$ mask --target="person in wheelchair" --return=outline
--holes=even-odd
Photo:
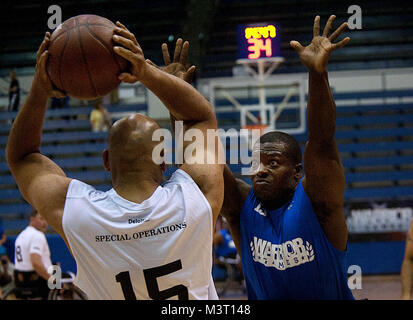
[[[222,218],[222,228],[214,234],[213,242],[215,261],[214,261],[217,267],[225,268],[228,274],[226,275],[233,278],[232,280],[241,280],[242,276],[242,273],[239,255],[238,254],[233,240],[228,228],[225,218]]]
[[[10,274],[10,262],[8,257],[6,248],[4,245],[6,241],[6,234],[5,236],[4,231],[0,225],[0,299],[1,297],[1,288],[9,284],[12,280],[12,274]]]
[[[33,210],[30,215],[30,223],[17,237],[15,243],[15,268],[14,272],[15,290],[16,297],[25,299],[34,298],[47,299],[50,290],[47,282],[50,276],[47,269],[52,265],[50,254],[50,250],[45,235],[48,225],[46,221],[37,211]]]

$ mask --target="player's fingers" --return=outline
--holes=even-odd
[[[298,41],[292,40],[294,41],[290,41],[290,45],[296,52],[300,53],[304,48]]]
[[[348,27],[348,23],[346,22],[342,23],[329,37],[329,40],[332,41],[333,41]]]
[[[161,47],[163,56],[164,63],[165,65],[169,65],[171,62],[169,53],[167,44],[165,43],[163,43]]]
[[[336,17],[335,15],[331,15],[328,20],[324,28],[322,36],[327,37],[331,30],[333,22]]]
[[[133,64],[138,64],[139,60],[138,56],[135,53],[128,49],[126,49],[122,47],[115,46],[114,49],[115,53],[116,53],[129,61]]]
[[[192,82],[193,76],[196,68],[195,66],[191,66],[187,71],[184,76],[184,81],[188,82],[188,83]]]
[[[118,78],[120,78],[118,79],[124,82],[130,83],[134,83],[136,82],[136,78],[131,74],[127,73],[121,73]]]
[[[183,44],[181,53],[179,61],[181,64],[185,66],[188,55],[189,49],[189,42],[187,41],[186,40]]]
[[[114,41],[129,49],[135,53],[137,53],[141,50],[140,49],[132,40],[116,35],[114,35],[113,38]]]
[[[50,41],[50,34],[48,33],[46,33],[44,38],[37,52],[36,57],[37,58],[36,60],[38,61],[41,55],[45,50],[47,48]]]
[[[133,33],[131,33],[128,29],[118,28],[118,27],[114,29],[114,33],[116,33],[116,34],[124,37],[130,40],[135,43],[135,44],[139,46],[139,45]]]
[[[46,68],[46,63],[48,55],[48,51],[46,49],[45,51],[41,53],[40,57],[38,59],[37,64],[39,69],[42,73],[45,72]]]
[[[313,31],[313,35],[314,37],[319,36],[320,32],[320,17],[321,16],[317,15],[314,20]]]
[[[176,44],[173,58],[173,62],[179,62],[179,58],[181,54],[182,48],[182,44],[183,40],[180,38],[178,38],[176,42]]]
[[[124,25],[119,21],[117,21],[116,24],[117,26],[127,31],[129,31],[125,25]]]
[[[332,44],[332,50],[335,50],[343,47],[351,40],[349,39],[351,38],[347,37],[346,38],[335,44]]]

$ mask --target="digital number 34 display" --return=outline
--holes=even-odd
[[[281,57],[280,46],[280,29],[275,23],[261,23],[257,24],[238,25],[238,59],[253,59],[276,57]]]

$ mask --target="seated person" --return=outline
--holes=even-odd
[[[224,218],[222,221],[222,229],[218,231],[214,234],[213,242],[214,246],[214,252],[217,258],[226,258],[237,259],[237,251],[234,242],[230,233],[227,224]]]
[[[9,272],[9,259],[7,255],[6,247],[4,245],[7,239],[3,229],[0,226],[0,287],[2,287],[6,285],[12,281],[12,277],[10,273]]]
[[[222,227],[219,231],[215,232],[213,239],[214,257],[214,264],[219,268],[224,268],[227,273],[227,277],[233,278],[231,280],[241,281],[243,279],[240,258],[238,254],[232,237],[229,231],[227,222],[226,222],[225,218],[222,218]]]
[[[46,221],[37,211],[33,210],[30,216],[30,223],[17,237],[15,243],[15,266],[14,277],[16,288],[25,289],[32,292],[30,298],[39,297],[47,300],[49,290],[47,282],[50,276],[47,270],[52,264],[50,257],[50,250],[45,235],[48,225]]]
[[[112,124],[112,120],[109,113],[108,112],[103,106],[101,99],[94,101],[93,105],[94,107],[90,115],[90,121],[92,129],[93,132],[97,132],[108,131]]]

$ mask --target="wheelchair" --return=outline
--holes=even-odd
[[[70,272],[67,274],[62,274],[61,285],[60,289],[57,288],[49,290],[47,296],[45,293],[44,288],[36,287],[27,287],[17,286],[15,282],[13,286],[10,289],[3,293],[3,300],[87,300],[87,296],[77,287],[76,287],[73,282],[76,276]]]

